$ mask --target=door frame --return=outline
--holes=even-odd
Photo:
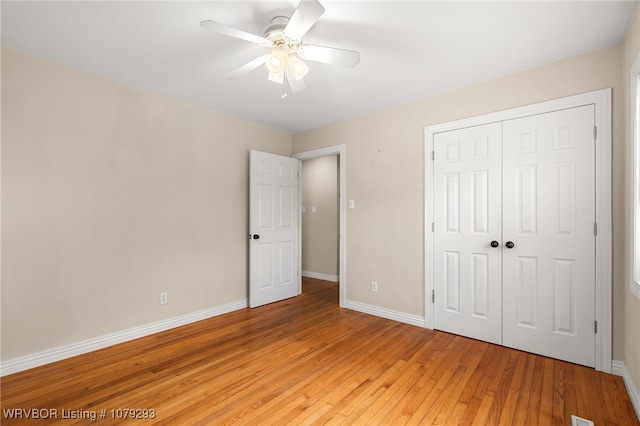
[[[424,131],[425,177],[425,220],[424,224],[425,258],[425,310],[424,315],[426,328],[433,329],[434,323],[431,295],[433,290],[433,271],[434,241],[432,237],[432,224],[434,220],[434,201],[433,197],[434,169],[432,160],[433,138],[435,134],[467,127],[476,126],[587,105],[595,105],[595,123],[597,130],[595,149],[595,218],[597,225],[595,264],[595,316],[598,326],[595,338],[595,366],[596,370],[612,373],[612,254],[611,183],[612,179],[611,152],[612,119],[611,114],[611,88],[595,91],[468,118],[425,127]]]
[[[346,202],[345,179],[346,169],[345,165],[346,161],[346,146],[343,144],[292,154],[292,157],[301,160],[298,164],[299,206],[298,210],[300,227],[298,247],[299,252],[298,267],[299,274],[298,278],[299,294],[302,290],[302,189],[302,161],[327,156],[338,155],[339,205],[339,267],[339,306],[343,307],[346,300]]]

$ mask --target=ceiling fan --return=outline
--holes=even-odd
[[[302,38],[317,21],[326,9],[316,0],[302,0],[291,17],[281,16],[274,17],[260,36],[210,20],[206,20],[199,22],[202,28],[237,38],[263,46],[267,49],[267,53],[254,59],[225,75],[226,79],[235,79],[265,64],[269,71],[268,78],[269,80],[283,85],[283,99],[287,96],[286,89],[288,85],[293,93],[299,92],[305,88],[304,76],[308,73],[309,67],[303,60],[350,67],[354,67],[360,62],[360,54],[356,51],[314,45],[302,44]]]

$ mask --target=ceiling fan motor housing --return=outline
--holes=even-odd
[[[283,16],[277,16],[272,19],[270,24],[264,29],[263,33],[263,37],[267,39],[275,46],[285,44],[290,47],[293,47],[300,44],[300,40],[292,40],[284,35],[284,31],[290,19],[289,17]]]

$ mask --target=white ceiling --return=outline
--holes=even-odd
[[[637,1],[595,1],[512,2],[356,1],[320,0],[327,11],[302,40],[307,43],[361,51],[361,63],[354,69],[309,62],[311,70],[305,79],[308,86],[303,92],[281,99],[282,86],[268,81],[264,66],[237,80],[224,80],[225,74],[261,54],[263,48],[244,41],[201,29],[198,22],[210,19],[260,35],[273,16],[292,14],[298,0],[280,1],[156,2],[22,1],[1,3],[1,36],[3,45],[128,84],[291,133],[298,132],[556,61],[622,42]]]

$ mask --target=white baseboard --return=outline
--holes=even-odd
[[[639,420],[640,420],[640,393],[637,386],[633,381],[623,361],[612,360],[612,374],[614,374],[622,377],[626,386],[629,395]]]
[[[334,275],[322,273],[307,271],[302,271],[302,276],[312,278],[324,280],[328,281],[337,282],[339,281],[339,277],[338,275]]]
[[[180,316],[133,328],[64,346],[51,349],[38,353],[10,360],[0,363],[0,377],[40,366],[114,345],[174,328],[234,311],[248,307],[247,299],[241,300]]]
[[[350,300],[346,300],[343,307],[364,313],[388,319],[424,328],[425,320],[422,316],[413,315],[391,310]]]

